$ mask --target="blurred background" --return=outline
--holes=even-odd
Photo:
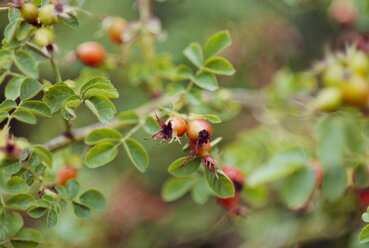
[[[86,146],[76,144],[59,154],[60,162],[53,168],[55,174],[63,164],[67,155],[69,162],[81,167],[79,179],[82,189],[93,187],[100,189],[107,198],[108,205],[104,211],[93,215],[92,219],[83,220],[74,217],[71,206],[61,214],[56,228],[47,230],[44,219],[36,221],[28,217],[26,225],[39,226],[47,239],[41,247],[136,247],[140,248],[153,247],[181,248],[198,247],[251,247],[255,248],[292,247],[297,248],[320,247],[335,247],[350,248],[369,247],[358,243],[358,232],[363,225],[360,218],[362,211],[358,205],[356,192],[349,192],[337,202],[331,203],[319,199],[319,191],[315,196],[314,206],[306,211],[292,211],[283,206],[272,189],[261,188],[244,191],[244,202],[252,210],[249,217],[230,220],[227,212],[220,207],[213,196],[202,206],[195,204],[189,194],[177,201],[170,203],[163,202],[160,194],[163,183],[169,176],[167,166],[183,154],[180,146],[158,145],[154,142],[142,142],[150,154],[150,166],[144,174],[139,173],[130,163],[124,152],[119,153],[118,157],[108,165],[97,169],[87,169],[78,158],[70,155],[85,152]],[[175,63],[186,63],[182,51],[191,42],[205,43],[207,37],[220,30],[229,29],[233,40],[232,46],[224,54],[232,62],[238,73],[230,78],[220,77],[219,82],[222,87],[258,89],[306,69],[322,57],[327,49],[339,49],[369,30],[369,1],[364,0],[350,1],[352,8],[345,6],[331,7],[335,0],[178,0],[154,2],[154,13],[162,22],[167,37],[156,45],[157,52],[171,52]],[[273,137],[273,129],[258,128],[259,122],[249,108],[240,106],[232,119],[213,126],[215,136],[225,137],[219,145],[221,153],[217,155],[224,164],[237,166],[246,172],[252,163],[258,164],[263,163],[252,156],[256,153],[263,153],[265,161],[280,144]],[[97,34],[102,21],[81,13],[79,31],[72,31],[59,24],[56,28],[56,43],[60,49],[58,60],[62,59],[80,43],[91,40],[101,42],[110,53],[119,52],[119,48],[110,42],[105,34]],[[139,106],[150,99],[141,88],[130,84],[127,67],[115,71],[110,76],[121,96],[115,102],[118,112]],[[133,0],[108,0],[100,1],[86,0],[82,6],[92,14],[120,16],[130,21],[139,17]],[[35,143],[41,143],[59,135],[64,128],[59,116],[42,121],[36,126],[16,124],[14,131],[16,136],[25,136]],[[73,122],[73,128],[87,125],[97,120],[87,109],[80,108],[77,120]],[[62,68],[62,77],[74,79],[80,75],[83,65],[77,62]],[[48,63],[43,63],[41,72],[43,77],[52,81],[53,75]],[[0,12],[1,34],[7,23],[7,12]],[[136,139],[143,141],[148,135],[142,130],[135,134]],[[305,136],[290,138],[289,143],[304,141]],[[51,172],[49,180],[53,181],[55,176]]]

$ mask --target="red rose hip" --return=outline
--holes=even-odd
[[[211,135],[211,128],[210,124],[206,121],[202,119],[197,119],[193,120],[188,123],[186,133],[187,131],[187,135],[191,140],[196,141],[199,139],[200,132],[204,130],[207,132],[209,137],[207,138],[209,139]]]
[[[77,47],[76,52],[77,57],[81,60],[82,63],[88,66],[95,67],[99,66],[104,63],[106,55],[105,49],[101,44],[94,42],[86,42],[81,44]]]
[[[110,40],[115,43],[119,44],[123,42],[122,39],[122,35],[126,28],[128,24],[126,20],[122,18],[115,18],[109,28],[109,30],[108,32]]]
[[[179,137],[183,136],[183,135],[186,131],[186,127],[187,127],[186,123],[181,117],[177,116],[173,116],[167,119],[169,120],[166,121],[166,125],[169,125],[170,122],[171,126],[171,127],[173,131],[175,131],[177,136]]]
[[[68,181],[76,178],[78,174],[78,170],[75,168],[71,166],[65,166],[61,168],[57,175],[57,182],[56,182],[58,185],[65,186]]]
[[[195,153],[196,152],[195,156],[202,158],[210,154],[211,150],[211,147],[210,142],[202,144],[199,148],[198,146],[197,152],[195,151],[196,149],[196,142],[191,140],[189,140],[189,145],[191,152]]]

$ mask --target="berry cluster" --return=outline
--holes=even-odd
[[[55,4],[48,4],[38,9],[33,3],[23,3],[20,1],[14,1],[14,7],[20,9],[20,13],[22,18],[30,24],[36,27],[37,29],[34,34],[34,39],[37,45],[43,47],[47,47],[47,49],[52,51],[53,47],[52,45],[54,41],[55,35],[52,26],[58,22],[60,17],[64,17],[68,18],[73,14],[69,11],[63,8],[63,5],[60,1]]]
[[[160,138],[162,139],[160,143],[162,143],[170,139],[175,140],[181,143],[179,138],[186,133],[188,138],[188,142],[190,150],[190,155],[183,162],[180,167],[183,167],[187,161],[194,157],[201,158],[203,166],[217,177],[216,168],[217,170],[216,162],[214,158],[210,155],[211,149],[210,139],[212,130],[210,124],[206,120],[200,119],[196,119],[192,120],[187,124],[181,117],[177,116],[173,116],[167,119],[165,124],[156,114],[156,119],[161,128],[161,130],[148,139],[155,139]]]
[[[52,26],[58,22],[60,18],[69,16],[73,14],[68,8],[63,8],[63,5],[60,1],[55,4],[48,4],[44,7],[38,8],[32,3],[23,3],[16,1],[15,2],[13,7],[20,9],[20,13],[23,19],[37,28],[34,34],[34,42],[41,47],[46,47],[48,51],[53,51],[53,43],[55,39],[55,35]],[[86,42],[81,44],[80,44],[70,58],[72,61],[76,56],[85,66],[96,67],[101,66],[106,61],[106,52],[104,47],[100,44],[96,42]],[[128,24],[125,19],[119,17],[109,18],[109,22],[107,26],[108,35],[111,41],[117,44],[122,44],[123,42],[122,36],[127,28]]]
[[[369,83],[368,79],[369,67],[369,59],[366,53],[363,52],[354,48],[350,48],[344,53],[340,53],[334,56],[330,56],[323,62],[323,66],[320,74],[324,87],[318,94],[315,100],[315,107],[322,111],[331,111],[336,110],[343,105],[353,106],[360,108],[368,108],[369,90]]]
[[[77,48],[74,55],[79,58],[82,63],[87,66],[93,67],[97,67],[103,65],[106,59],[106,53],[105,49],[100,43],[90,41],[80,44]],[[128,24],[126,20],[120,17],[113,17],[115,18],[108,17],[108,23],[106,26],[110,40],[114,43],[118,44],[118,45],[123,43],[123,39],[122,37],[124,33],[127,29]]]

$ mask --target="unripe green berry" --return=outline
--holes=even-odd
[[[342,93],[340,89],[339,88],[331,87],[327,87],[329,88],[322,89],[317,96],[315,100],[315,107],[320,110],[323,111],[331,111],[336,109],[342,105]]]
[[[366,75],[368,74],[369,70],[369,60],[367,56],[364,52],[360,51],[357,51],[349,57],[347,61],[348,67],[355,72],[361,75],[367,76]]]
[[[34,37],[36,44],[42,47],[46,46],[50,44],[54,41],[55,36],[53,31],[47,28],[39,28],[35,33],[35,37]]]
[[[323,73],[322,77],[323,79],[324,84],[327,86],[339,87],[346,83],[347,81],[345,78],[345,72],[347,72],[347,71],[344,67],[344,66],[338,63],[335,63],[328,66]]]
[[[42,24],[47,25],[52,25],[56,23],[57,23],[58,19],[55,13],[55,8],[53,5],[49,4],[44,7],[40,9],[39,14],[39,19]]]
[[[37,23],[38,13],[38,8],[34,5],[30,3],[26,3],[24,4],[23,4],[20,10],[20,13],[23,19],[30,23]]]

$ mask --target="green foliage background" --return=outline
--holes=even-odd
[[[333,203],[318,201],[312,213],[297,214],[283,207],[273,196],[273,189],[268,195],[263,187],[244,191],[244,198],[251,201],[252,207],[269,205],[252,213],[250,217],[231,223],[226,216],[226,212],[217,205],[213,197],[205,205],[199,206],[192,201],[189,194],[174,203],[163,203],[160,199],[161,186],[169,176],[167,168],[171,162],[183,156],[181,148],[175,144],[158,146],[155,142],[142,142],[147,149],[151,159],[149,169],[142,175],[130,163],[125,153],[119,153],[118,157],[107,166],[92,170],[84,166],[81,170],[79,180],[84,190],[92,187],[100,189],[106,197],[108,206],[104,211],[87,220],[75,218],[71,209],[61,214],[55,228],[47,229],[43,219],[39,222],[29,219],[27,225],[40,226],[47,241],[40,247],[242,247],[291,247],[298,242],[308,240],[309,247],[345,247],[356,248],[368,246],[358,244],[358,232],[363,225],[360,218],[362,212],[357,208],[354,194],[349,194]],[[171,52],[176,63],[186,62],[181,52],[191,42],[204,43],[210,35],[220,30],[229,29],[233,39],[233,46],[224,54],[234,65],[238,73],[232,78],[220,77],[221,86],[248,89],[257,89],[269,84],[277,70],[285,67],[294,72],[305,69],[322,56],[327,45],[334,46],[342,30],[327,16],[328,0],[315,1],[235,0],[179,0],[175,1],[155,2],[154,13],[162,22],[167,35],[165,40],[157,44],[157,52]],[[219,147],[226,162],[247,171],[248,167],[263,164],[281,145],[273,138],[276,131],[272,129],[254,130],[259,124],[248,108],[244,108],[234,120],[214,125],[214,135],[224,137]],[[105,35],[95,37],[100,22],[81,13],[80,27],[77,32],[60,25],[56,27],[56,42],[61,52],[57,54],[57,59],[62,59],[80,43],[90,40],[95,40],[103,44],[110,53],[120,51]],[[118,112],[139,106],[149,100],[143,89],[130,85],[127,67],[112,74],[111,80],[120,93],[120,99],[114,99]],[[16,136],[25,136],[35,143],[42,143],[60,134],[63,124],[57,116],[50,120],[42,121],[36,126],[26,126],[18,122],[14,128]],[[138,17],[133,6],[134,0],[114,0],[98,1],[86,0],[83,7],[92,13],[122,16],[129,21]],[[357,1],[361,13],[357,28],[362,31],[368,31],[368,1]],[[78,112],[78,119],[73,122],[73,127],[80,127],[96,121],[91,113],[82,107]],[[77,61],[66,67],[62,67],[63,78],[76,78],[84,67]],[[41,75],[48,79],[53,80],[52,70],[46,62],[41,68]],[[0,12],[0,33],[3,33],[7,19],[6,12]],[[242,158],[248,148],[251,153],[262,152],[264,156]],[[77,156],[85,146],[75,145],[69,148]],[[140,130],[134,137],[141,141],[148,135]],[[293,141],[304,142],[304,137],[294,137]],[[55,173],[61,165],[56,160]],[[142,210],[141,205],[152,206]]]

